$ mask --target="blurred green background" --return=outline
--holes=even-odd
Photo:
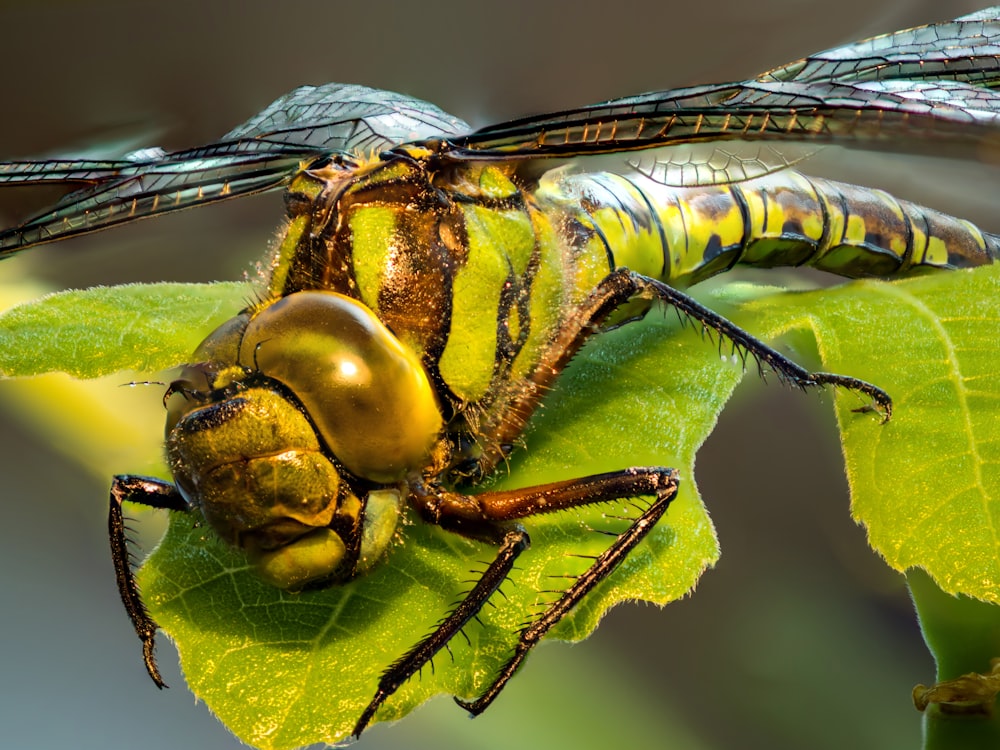
[[[501,3],[267,2],[220,3],[12,2],[1,3],[0,159],[73,151],[110,141],[177,148],[211,141],[296,85],[333,80],[393,89],[429,100],[475,124],[659,88],[742,78],[820,49],[878,33],[976,10],[975,2],[766,0],[681,3],[620,0],[616,3],[507,0]],[[830,404],[783,388],[747,382],[698,460],[697,478],[720,536],[724,556],[689,599],[661,610],[644,605],[621,607],[583,645],[543,645],[495,706],[473,722],[446,699],[436,700],[403,722],[370,730],[359,748],[632,747],[704,748],[914,748],[919,744],[920,720],[909,701],[911,686],[934,678],[901,579],[879,563],[850,517]],[[107,481],[60,455],[59,436],[40,436],[12,411],[0,413],[3,485],[0,562],[0,746],[15,748],[232,748],[240,746],[185,689],[169,644],[160,644],[160,660],[171,691],[157,692],[141,667],[138,644],[118,601],[107,551],[105,524]],[[127,281],[238,279],[263,252],[281,218],[281,197],[267,195],[35,250],[0,266],[0,284],[40,275],[58,288]],[[0,191],[0,223],[6,226],[54,196],[48,191]],[[936,206],[975,217],[977,192],[949,182],[952,204]],[[898,193],[911,198],[923,175],[903,169]],[[0,384],[0,397],[20,398],[10,384]],[[160,395],[152,389],[137,397],[156,404]]]

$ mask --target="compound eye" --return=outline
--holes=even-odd
[[[425,465],[443,424],[434,391],[418,358],[398,341],[369,308],[350,298],[328,291],[305,291],[289,295],[260,311],[247,326],[240,351],[239,364],[254,368],[287,386],[300,400],[329,449],[353,474],[379,482],[395,482]]]

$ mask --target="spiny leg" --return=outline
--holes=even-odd
[[[535,515],[636,496],[655,495],[657,500],[615,542],[542,618],[547,624],[539,638],[621,562],[663,514],[676,494],[679,481],[676,470],[656,467],[629,469],[511,491],[486,492],[471,496],[436,488],[413,486],[413,503],[424,518],[445,528],[471,537],[500,539],[500,549],[496,557],[461,603],[428,635],[388,668],[381,678],[374,697],[357,721],[353,734],[359,736],[384,701],[426,664],[477,614],[510,573],[516,559],[529,543],[527,533],[518,527],[502,532],[499,524]],[[515,663],[508,675],[490,688],[495,698],[516,667]],[[530,645],[517,658],[518,665],[530,649]]]
[[[662,470],[662,484],[656,489],[656,498],[649,506],[593,563],[543,614],[540,618],[522,630],[514,653],[499,671],[490,686],[474,701],[466,701],[456,698],[457,703],[474,715],[482,713],[501,692],[531,650],[551,628],[555,625],[598,584],[617,568],[652,529],[665,512],[677,493],[678,485],[677,473],[670,470]],[[631,469],[626,472],[645,471],[637,469]]]
[[[492,408],[481,420],[480,431],[491,436],[490,445],[478,460],[478,475],[487,475],[504,457],[504,446],[513,442],[523,431],[531,415],[569,362],[592,335],[600,331],[609,316],[630,300],[639,299],[658,300],[676,309],[679,313],[700,324],[704,330],[712,331],[775,372],[778,377],[802,388],[827,385],[849,389],[869,396],[886,421],[891,417],[892,401],[885,391],[865,381],[837,374],[809,371],[684,293],[662,282],[623,268],[613,271],[598,284],[590,295],[571,312],[541,357],[541,365],[519,385],[518,390]]]
[[[166,687],[157,668],[154,652],[157,624],[148,613],[142,600],[132,568],[122,506],[123,502],[133,502],[155,508],[188,512],[190,508],[187,502],[172,484],[159,479],[128,475],[114,476],[110,492],[108,525],[110,546],[119,592],[124,606],[142,643],[144,660],[148,673],[156,685],[161,688]]]
[[[383,673],[374,696],[357,721],[353,731],[354,737],[359,737],[383,702],[398,690],[401,685],[426,664],[473,618],[506,578],[519,554],[530,545],[529,535],[522,529],[516,528],[504,534],[498,554],[473,588],[452,612],[427,636],[396,661]]]
[[[766,365],[781,378],[803,389],[814,386],[830,385],[855,391],[871,398],[875,409],[881,413],[883,423],[890,419],[892,411],[892,398],[882,389],[868,382],[848,376],[832,373],[810,371],[781,354],[758,339],[687,295],[659,281],[628,272],[640,288],[639,296],[660,300],[728,340],[738,348],[744,350],[760,363]]]

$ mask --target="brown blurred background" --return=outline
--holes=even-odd
[[[296,85],[334,80],[397,90],[434,102],[475,125],[647,90],[745,77],[834,44],[978,9],[978,2],[766,0],[683,3],[619,0],[615,3],[508,0],[499,3],[421,2],[139,2],[3,1],[0,5],[0,159],[70,151],[111,141],[178,148],[212,141]],[[901,581],[867,549],[863,531],[852,523],[830,406],[779,387],[747,383],[698,460],[697,478],[721,539],[723,558],[690,599],[661,610],[644,605],[621,607],[582,646],[543,645],[503,697],[483,717],[471,722],[446,699],[438,699],[402,723],[369,731],[359,747],[447,748],[656,746],[671,748],[915,748],[921,723],[908,698],[913,683],[934,677]],[[185,690],[169,645],[159,647],[169,691],[157,692],[143,672],[136,640],[118,601],[106,548],[104,483],[53,453],[46,441],[0,411],[0,468],[4,478],[0,539],[0,746],[14,748],[234,748],[240,745]],[[196,281],[238,278],[263,251],[282,217],[280,197],[266,195],[33,251],[0,267],[0,280],[30,271],[61,287],[172,279]],[[51,196],[42,192],[0,191],[0,223],[8,225]],[[982,202],[971,192],[953,194],[953,211]]]

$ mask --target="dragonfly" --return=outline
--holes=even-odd
[[[791,148],[835,145],[916,152],[945,145],[974,157],[1000,135],[1000,7],[948,21],[888,34],[813,55],[741,82],[659,91],[474,129],[433,105],[401,94],[339,83],[297,88],[212,144],[186,150],[141,149],[116,159],[43,159],[0,162],[0,185],[70,184],[74,189],[50,208],[0,233],[0,258],[32,247],[172,212],[272,190],[285,191],[286,223],[267,264],[269,278],[257,298],[207,337],[166,390],[166,453],[173,481],[128,474],[113,477],[109,507],[110,544],[119,593],[141,643],[146,668],[155,685],[164,686],[154,655],[157,624],[144,605],[130,560],[123,507],[134,504],[194,515],[245,556],[256,574],[279,590],[309,592],[362,578],[392,553],[405,516],[493,546],[497,552],[458,604],[426,635],[386,668],[352,729],[358,737],[386,702],[481,612],[530,546],[529,524],[540,515],[635,498],[650,500],[550,605],[519,632],[516,649],[476,698],[455,700],[474,715],[494,702],[538,642],[622,563],[668,512],[682,478],[671,467],[636,467],[512,490],[479,489],[502,468],[569,362],[593,337],[640,319],[655,305],[668,306],[792,385],[853,390],[867,401],[859,410],[891,417],[892,399],[880,386],[843,374],[809,371],[695,300],[684,289],[738,266],[809,266],[846,277],[890,277],[991,264],[1000,259],[1000,237],[949,215],[866,188],[805,176]]]

